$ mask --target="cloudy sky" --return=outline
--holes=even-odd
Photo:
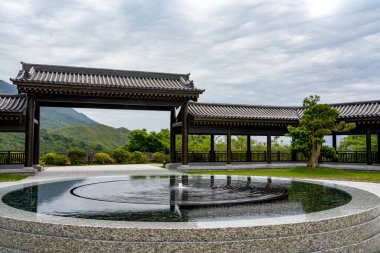
[[[213,1],[195,0],[132,1],[112,0],[62,0],[58,1],[26,0],[0,0],[0,79],[8,81],[10,77],[14,77],[20,67],[19,61],[38,63],[181,73],[190,73],[197,87],[207,89],[199,101],[253,104],[299,105],[304,97],[310,94],[320,94],[324,102],[338,102],[380,99],[380,0],[238,0],[217,0]],[[158,129],[168,126],[168,114],[164,113],[136,111],[112,111],[80,109],[80,111],[99,122],[117,127]]]

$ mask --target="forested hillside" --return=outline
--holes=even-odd
[[[66,153],[70,148],[77,147],[84,149],[88,152],[103,151],[108,151],[120,146],[127,144],[129,130],[125,128],[115,128],[97,123],[86,116],[71,108],[63,108],[43,107],[41,110],[41,139],[40,143],[41,151]],[[12,150],[16,151],[20,151],[24,150],[24,133],[0,133],[0,151]],[[0,80],[0,93],[7,94],[17,94],[17,90],[16,86]]]
[[[121,128],[116,129],[105,125],[98,124],[96,125],[83,125],[69,126],[61,128],[41,129],[40,149],[42,153],[47,152],[53,152],[66,153],[70,148],[77,147],[89,152],[102,151],[109,151],[119,146],[125,145],[128,141],[128,137],[129,129]],[[0,151],[10,150],[21,151],[24,149],[24,133],[0,133]]]

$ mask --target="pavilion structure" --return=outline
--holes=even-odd
[[[271,145],[271,137],[283,135],[287,132],[287,125],[297,125],[303,111],[303,107],[275,106],[241,105],[198,103],[198,97],[205,91],[195,87],[188,74],[180,74],[104,69],[22,63],[22,67],[15,78],[10,80],[18,87],[19,95],[0,95],[0,131],[25,132],[25,167],[32,167],[38,165],[39,155],[39,134],[40,108],[45,106],[50,107],[61,107],[150,110],[170,111],[170,137],[171,163],[178,163],[186,167],[191,162],[221,162],[228,164],[235,162],[249,162],[262,161],[270,163],[275,160],[280,160],[280,153],[274,160]],[[330,105],[340,111],[339,120],[356,123],[357,127],[348,134],[365,134],[367,150],[363,159],[356,158],[356,162],[361,161],[370,164],[374,162],[380,162],[380,152],[372,152],[371,147],[371,134],[380,134],[380,101],[335,104]],[[209,152],[201,154],[188,153],[188,135],[211,135]],[[247,137],[247,151],[237,157],[231,149],[231,139],[233,135],[243,135]],[[267,150],[259,156],[250,150],[251,136],[262,135],[267,137]],[[214,135],[225,135],[227,139],[227,151],[222,155],[214,151]],[[175,139],[180,133],[183,144],[180,151],[175,151]],[[333,145],[336,149],[336,137],[337,133],[333,133]],[[290,160],[297,161],[297,154],[292,154]]]
[[[176,108],[181,107],[185,112],[190,101],[197,101],[199,96],[204,90],[197,89],[191,80],[189,74],[182,74],[147,72],[104,69],[34,64],[22,63],[22,68],[12,82],[17,85],[20,96],[26,97],[25,126],[26,139],[25,148],[25,168],[38,164],[39,156],[39,130],[40,108],[44,106],[51,107],[101,108],[108,109],[126,109],[171,111],[171,124],[175,124]],[[187,143],[186,120],[182,130],[183,143]],[[187,152],[185,144],[182,151],[184,155],[183,159],[185,162]],[[172,140],[171,147],[173,151],[175,144]]]
[[[228,165],[235,161],[242,162],[265,161],[268,163],[272,163],[272,155],[276,155],[275,161],[298,161],[297,154],[290,154],[289,159],[281,159],[281,154],[273,153],[271,149],[271,144],[272,136],[283,136],[288,132],[287,127],[289,125],[296,126],[298,123],[304,109],[303,107],[276,106],[246,105],[226,104],[195,103],[191,102],[186,112],[181,111],[178,118],[179,123],[175,124],[174,128],[176,133],[180,134],[181,121],[186,121],[188,125],[188,133],[198,135],[210,135],[210,142],[211,151],[207,154],[193,154],[195,162],[226,162]],[[331,104],[332,107],[337,109],[340,113],[339,121],[351,122],[356,123],[356,128],[348,133],[341,132],[332,134],[332,143],[334,148],[337,149],[337,135],[345,134],[356,135],[362,134],[366,136],[366,152],[360,160],[360,153],[352,153],[351,160],[346,152],[346,162],[365,162],[370,165],[374,162],[380,162],[380,152],[372,152],[371,134],[377,134],[377,146],[380,147],[380,101],[367,101],[365,102],[359,102],[335,104]],[[231,135],[241,135],[246,136],[247,142],[247,149],[246,154],[236,153],[236,157],[231,150]],[[257,153],[251,151],[251,136],[266,136],[267,148],[266,152],[262,152],[260,157],[257,157]],[[214,135],[225,135],[227,138],[227,151],[220,157],[214,149]],[[187,115],[187,119],[183,120],[182,115]]]

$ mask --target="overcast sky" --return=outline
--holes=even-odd
[[[310,94],[320,94],[323,102],[338,102],[380,99],[380,0],[251,0],[217,0],[213,1],[197,0],[130,1],[114,0],[62,0],[58,1],[40,0],[0,0],[0,79],[8,80],[16,75],[20,67],[19,61],[38,63],[181,73],[190,73],[195,85],[206,90],[199,101],[253,104],[299,105],[304,97]],[[165,113],[138,111],[79,110],[98,122],[117,127],[156,129],[168,127],[169,114]]]

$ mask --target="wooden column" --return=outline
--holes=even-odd
[[[227,164],[231,164],[231,135],[230,128],[227,133]]]
[[[272,161],[271,154],[271,133],[268,133],[267,136],[267,162],[269,165]]]
[[[35,105],[34,128],[33,130],[34,134],[33,138],[34,142],[33,149],[33,165],[38,165],[39,163],[39,158],[40,140],[40,107],[39,105]]]
[[[371,133],[368,127],[366,130],[366,145],[367,161],[367,165],[371,165],[372,164],[371,147]]]
[[[32,96],[29,96],[27,101],[26,122],[25,143],[25,167],[32,167],[33,165],[33,158],[34,138],[34,101]]]
[[[173,127],[173,125],[176,121],[175,108],[173,107],[171,111],[170,118],[170,161],[171,163],[175,163],[176,161],[176,154],[175,150],[176,136]]]
[[[380,163],[380,135],[378,132],[377,137],[377,163]]]
[[[249,162],[253,161],[252,160],[251,151],[251,135],[247,135],[247,157],[246,161]]]
[[[214,134],[211,134],[210,137],[210,162],[215,162],[215,145],[214,141],[215,142],[214,138],[215,138]]]
[[[188,103],[187,101],[183,103],[182,110],[182,165],[188,165]]]
[[[332,145],[335,151],[337,151],[337,138],[336,134],[333,133],[332,136]]]

